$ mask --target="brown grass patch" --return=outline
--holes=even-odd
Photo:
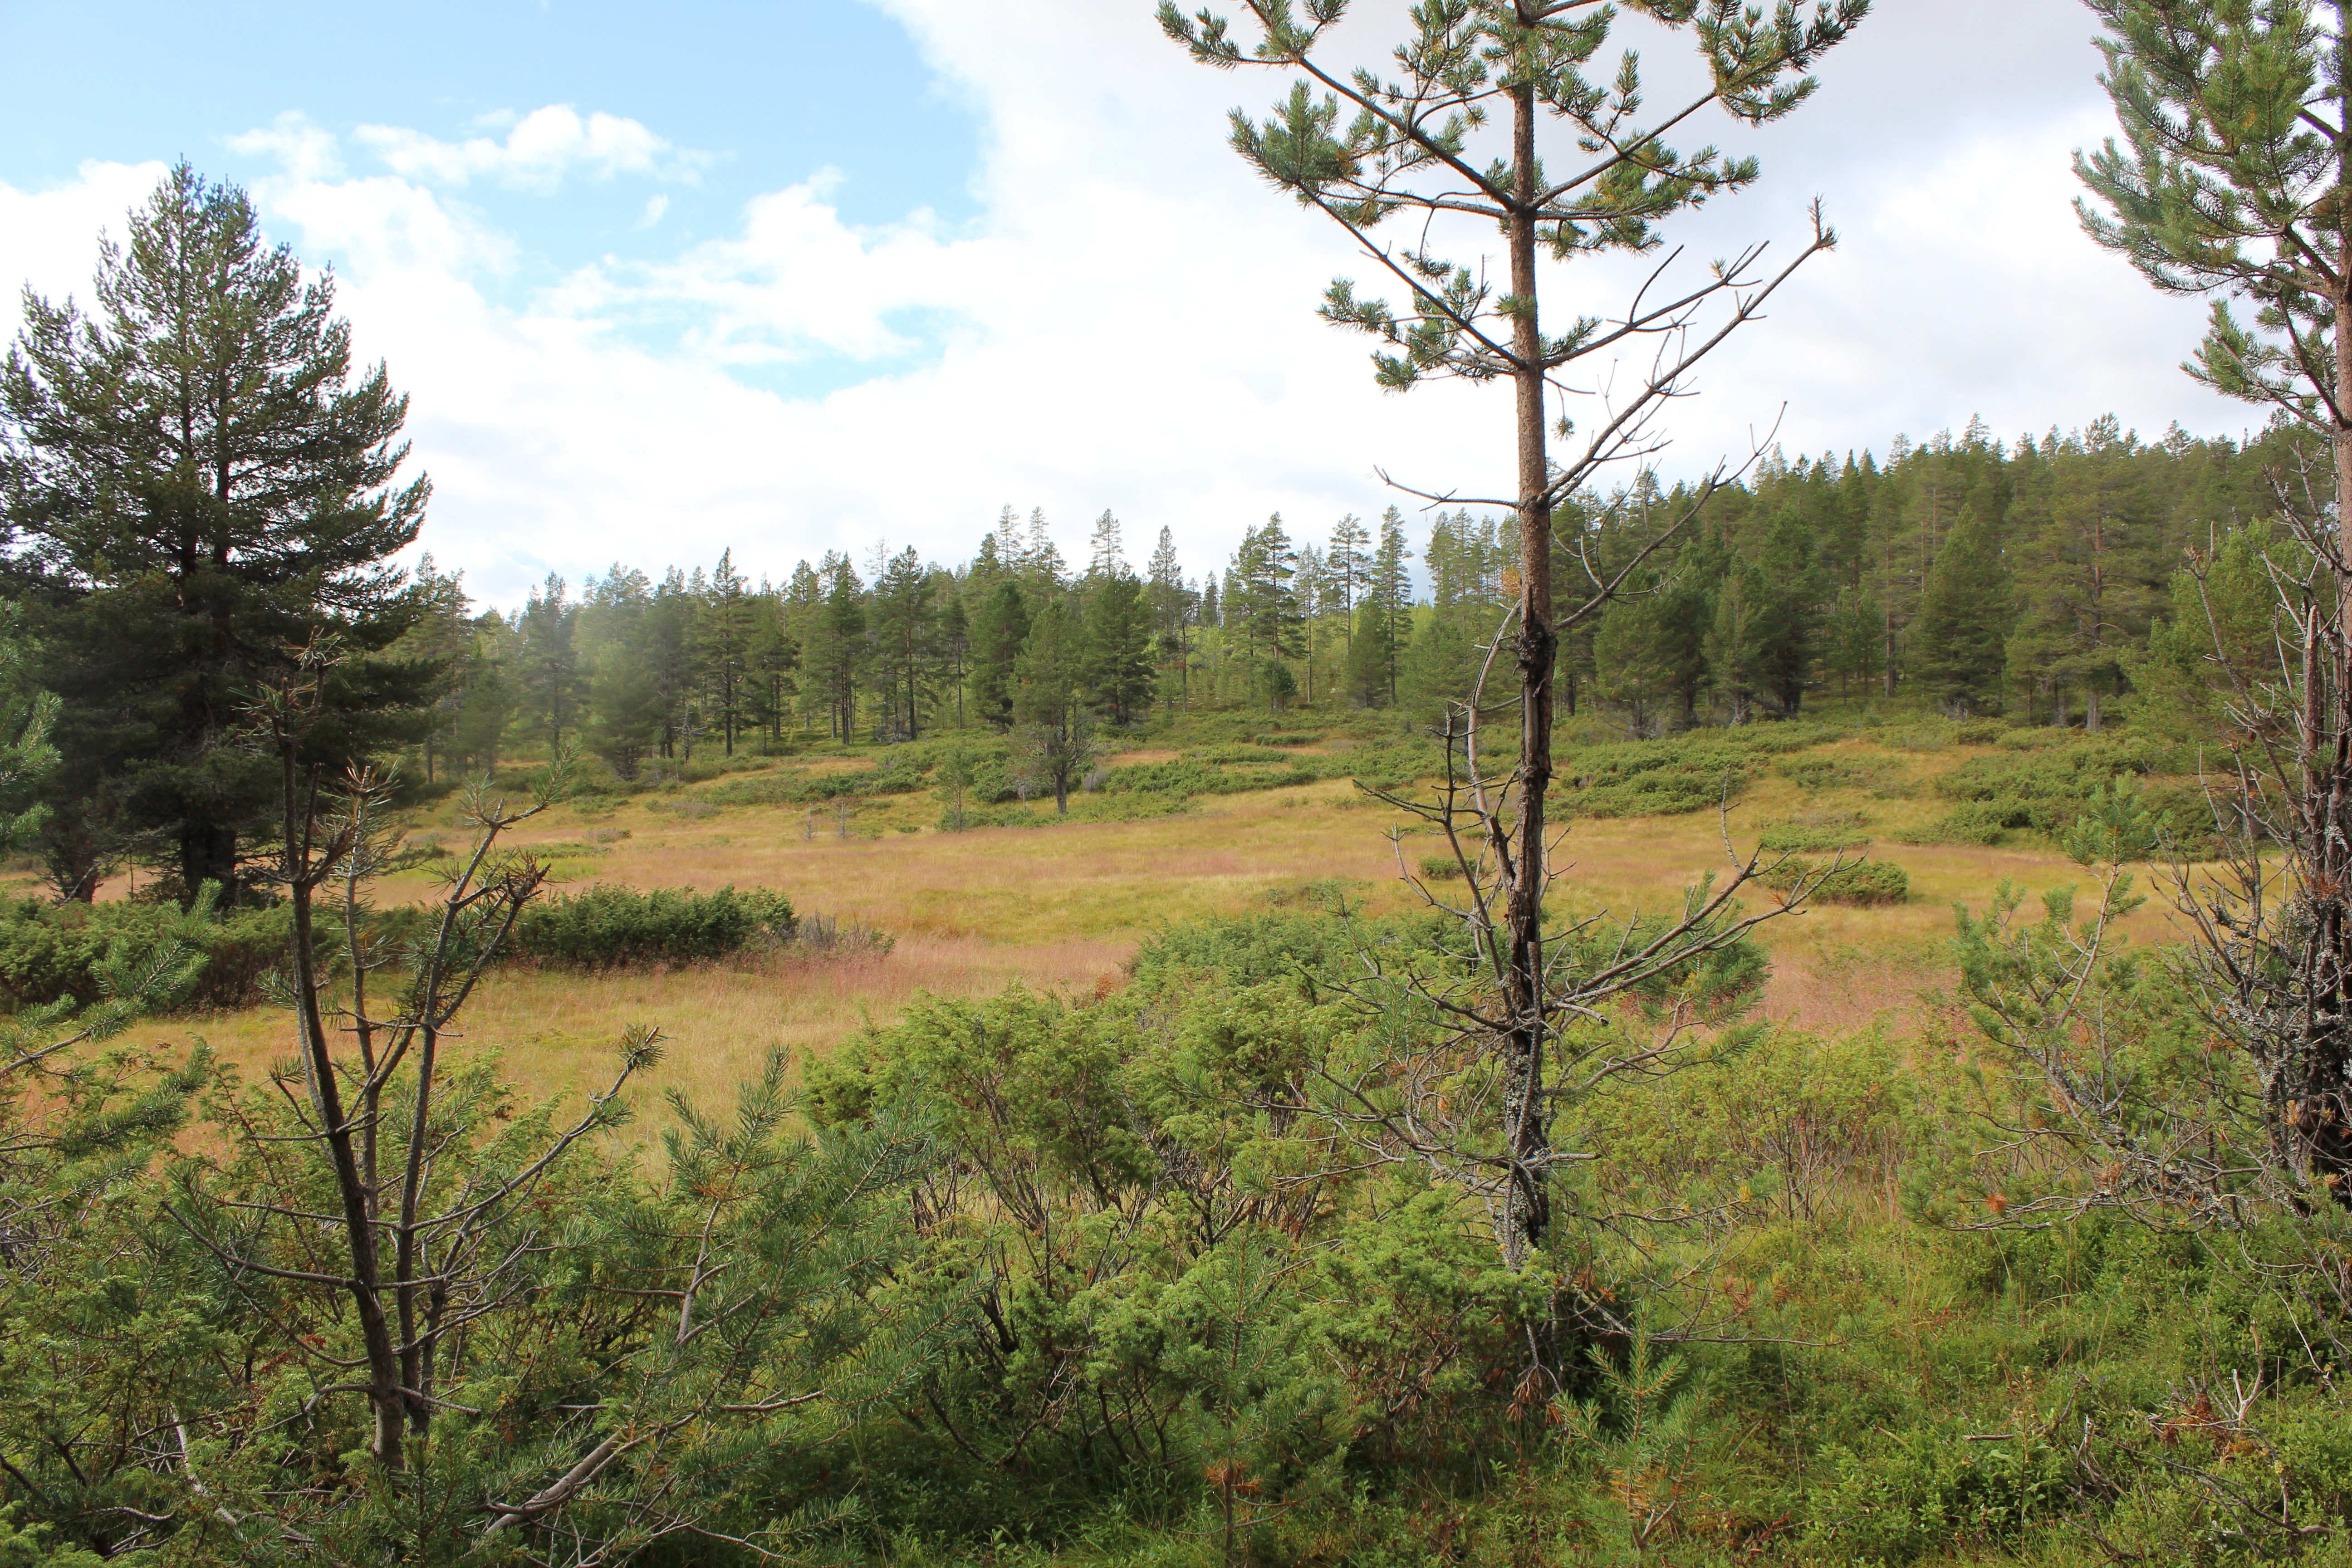
[[[821,1054],[863,1025],[892,1022],[915,994],[985,995],[1013,983],[1084,994],[1111,984],[1140,939],[1167,923],[1266,908],[1269,893],[1338,878],[1372,914],[1415,906],[1384,832],[1412,824],[1337,779],[1293,789],[1207,799],[1180,817],[941,833],[930,794],[862,802],[854,838],[835,838],[829,816],[804,838],[808,808],[739,806],[695,820],[647,806],[653,796],[557,809],[534,824],[524,842],[581,842],[593,831],[630,830],[604,855],[565,863],[572,885],[782,889],[803,912],[882,928],[898,940],[889,957],[727,966],[598,977],[510,971],[493,977],[469,1020],[467,1049],[499,1049],[519,1082],[552,1089],[575,1087],[600,1072],[623,1027],[640,1021],[660,1025],[675,1044],[653,1087],[675,1084],[706,1100],[749,1073],[772,1041]],[[1801,815],[1864,816],[1875,855],[1906,868],[1912,899],[1895,908],[1815,907],[1765,925],[1758,934],[1776,962],[1764,1012],[1808,1027],[1916,1029],[1922,994],[1950,987],[1951,904],[1983,908],[2004,876],[2034,891],[2069,882],[2089,891],[2088,875],[2049,848],[1896,845],[1889,834],[1945,809],[1934,799],[1880,799],[1864,791],[1809,792],[1766,775],[1729,812],[1732,840],[1744,852],[1762,827]],[[1571,822],[1560,845],[1560,912],[1671,909],[1699,877],[1727,872],[1722,825],[1711,811],[1686,816]],[[281,1015],[259,1012],[149,1026],[146,1038],[208,1037],[232,1059],[255,1068],[290,1047]],[[1922,779],[1959,761],[1955,750],[1922,755],[1849,742],[1839,752],[1869,753],[1891,775]],[[2152,902],[2126,928],[2137,941],[2169,939],[2165,912]],[[410,872],[380,889],[385,902],[430,896],[432,878]],[[440,810],[421,827],[458,849],[462,839]],[[1404,843],[1409,865],[1441,847],[1418,832]],[[833,770],[868,766],[864,759],[823,757],[795,765]],[[1174,750],[1136,750],[1120,762],[1173,758]]]

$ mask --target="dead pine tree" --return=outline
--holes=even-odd
[[[1472,764],[1468,816],[1439,809],[1482,837],[1465,865],[1493,879],[1474,934],[1493,968],[1494,994],[1465,1024],[1503,1057],[1507,1088],[1496,1112],[1507,1149],[1496,1224],[1504,1256],[1517,1263],[1543,1248],[1552,1220],[1545,1186],[1556,1156],[1545,1106],[1550,1022],[1563,1005],[1590,1005],[1601,997],[1580,982],[1569,1005],[1549,968],[1545,924],[1554,672],[1560,625],[1594,613],[1672,536],[1661,533],[1611,572],[1581,553],[1580,584],[1553,584],[1554,510],[1612,464],[1643,461],[1664,445],[1655,418],[1712,350],[1752,319],[1798,266],[1835,244],[1816,204],[1806,244],[1778,271],[1765,269],[1760,244],[1681,281],[1671,253],[1615,312],[1578,310],[1564,330],[1544,330],[1545,263],[1660,249],[1662,220],[1754,183],[1759,165],[1708,147],[1685,155],[1665,142],[1708,110],[1751,127],[1789,114],[1814,90],[1811,67],[1865,16],[1869,0],[1835,0],[1806,15],[1786,0],[1768,16],[1737,0],[1640,0],[1626,8],[1695,46],[1706,73],[1700,89],[1657,111],[1647,109],[1634,55],[1624,52],[1612,74],[1589,74],[1621,21],[1616,9],[1580,0],[1439,0],[1412,8],[1410,32],[1389,53],[1392,71],[1336,64],[1348,0],[1242,0],[1243,30],[1227,16],[1160,3],[1160,26],[1198,61],[1221,69],[1258,65],[1289,79],[1289,91],[1264,121],[1234,110],[1231,142],[1265,180],[1339,226],[1403,300],[1395,305],[1335,280],[1320,309],[1328,321],[1373,336],[1378,383],[1401,391],[1433,376],[1510,384],[1516,467],[1511,492],[1497,498],[1412,489],[1433,502],[1507,507],[1518,523],[1517,605],[1495,647],[1517,672],[1517,755],[1496,777]],[[1609,387],[1608,362],[1629,355],[1642,367],[1624,390],[1583,395],[1597,406],[1584,435],[1548,403],[1579,395],[1563,378],[1573,366]],[[1601,969],[1628,985],[1663,955]],[[1507,284],[1489,276],[1489,237],[1500,237]],[[1695,921],[1723,912],[1703,900]],[[1449,725],[1449,749],[1469,743]]]

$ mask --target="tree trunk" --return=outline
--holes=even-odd
[[[179,868],[182,879],[183,907],[192,906],[205,881],[219,883],[223,908],[233,902],[236,893],[236,836],[234,828],[222,823],[192,817],[183,822],[180,838]]]
[[[1546,804],[1551,774],[1551,685],[1558,645],[1552,619],[1550,517],[1542,341],[1538,314],[1536,205],[1538,195],[1535,138],[1538,108],[1531,82],[1511,88],[1517,189],[1508,234],[1512,291],[1517,303],[1513,333],[1521,595],[1517,657],[1521,686],[1520,813],[1505,908],[1505,999],[1508,1020],[1506,1114],[1511,1168],[1502,1237],[1505,1260],[1515,1268],[1546,1240],[1549,1225],[1548,1154],[1550,1142],[1543,1093],[1546,1024],[1542,989],[1542,902],[1546,882]]]
[[[2346,1017],[2347,952],[2346,877],[2352,872],[2352,574],[2338,572],[2330,623],[2312,617],[2305,664],[2305,787],[2307,808],[2305,897],[2311,900],[2315,946],[2310,1030],[2297,1096],[2290,1110],[2293,1134],[2313,1177],[2329,1188],[2338,1205],[2352,1206],[2352,1026]],[[2339,564],[2346,546],[2340,521],[2352,516],[2352,425],[2339,416],[2332,434],[2338,529],[2334,537]],[[2352,286],[2340,281],[2335,306],[2335,381],[2339,402],[2352,387]],[[2352,134],[2339,142],[2339,187],[2352,185]],[[2339,263],[2352,262],[2352,218],[2339,220]],[[2339,66],[2352,51],[2352,39],[2339,39]]]
[[[398,1355],[383,1307],[380,1261],[372,1215],[372,1196],[362,1175],[321,1015],[313,932],[310,793],[303,786],[289,742],[282,741],[281,776],[284,810],[283,841],[293,918],[293,992],[309,1085],[341,1200],[352,1270],[348,1285],[357,1310],[367,1368],[369,1399],[373,1417],[373,1453],[388,1470],[404,1468],[404,1425],[406,1405]]]

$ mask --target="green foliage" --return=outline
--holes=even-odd
[[[1909,890],[1908,874],[1895,862],[1862,859],[1832,869],[1797,856],[1760,874],[1764,885],[1783,891],[1792,890],[1801,883],[1812,884],[1808,897],[1822,902],[1865,906],[1898,904],[1907,901]]]
[[[1829,1479],[1819,1502],[1813,1540],[1849,1561],[1896,1565],[1916,1563],[1958,1539],[2016,1547],[2032,1527],[2073,1508],[2076,1477],[2068,1451],[2053,1443],[2027,1436],[1983,1445],[1960,1441],[1958,1433],[1948,1428],[1913,1430],[1895,1440],[1858,1449],[1837,1446],[1822,1456]]]
[[[2011,831],[2029,830],[2060,843],[2086,815],[2095,815],[2108,785],[2119,779],[2137,780],[2174,763],[2172,753],[2147,741],[2136,739],[2074,745],[1973,758],[1933,780],[1934,794],[1959,804],[1943,818],[1900,837],[1920,843],[1999,844]],[[2154,831],[2171,843],[2195,851],[2211,843],[2215,835],[2213,810],[2201,790],[2189,784],[2161,784],[2140,788],[2140,798],[2155,817]]]
[[[786,896],[762,889],[740,893],[731,886],[708,895],[687,889],[644,891],[602,884],[578,895],[562,896],[527,906],[517,923],[514,941],[517,955],[546,964],[592,970],[642,964],[676,964],[730,956],[752,946],[780,944],[793,939],[799,922]]]
[[[5,500],[42,686],[66,705],[55,739],[63,758],[44,845],[62,890],[87,899],[109,860],[164,847],[188,896],[210,880],[236,894],[256,835],[268,835],[278,780],[273,762],[238,739],[238,717],[319,638],[340,654],[317,673],[332,718],[311,730],[306,760],[334,773],[421,734],[440,666],[392,652],[425,608],[388,560],[417,537],[430,487],[422,478],[397,484],[407,407],[381,364],[353,372],[349,326],[335,318],[332,274],[304,275],[290,251],[264,241],[257,211],[243,189],[208,183],[182,163],[130,216],[123,242],[100,253],[95,317],[28,295],[23,332],[0,374],[9,479]]]
[[[1791,823],[1764,827],[1759,834],[1758,847],[1768,854],[1817,854],[1867,847],[1872,839],[1859,826],[1837,825],[1809,825]]]
[[[700,792],[699,798],[722,807],[813,805],[856,797],[918,793],[926,787],[925,776],[931,766],[927,757],[913,748],[894,748],[872,769],[821,773],[766,773],[727,780]]]
[[[1811,725],[1760,725],[1719,731],[1696,731],[1667,739],[1579,749],[1558,764],[1564,784],[1560,803],[1580,814],[1598,817],[1682,814],[1716,807],[1742,795],[1764,756],[1801,751],[1832,738],[1832,733]]]
[[[165,940],[184,942],[205,958],[203,973],[179,999],[181,1005],[226,1009],[251,1006],[263,999],[268,980],[283,969],[293,942],[291,914],[282,906],[219,911],[208,901],[200,919],[184,919],[176,908],[152,902],[56,905],[26,899],[0,910],[0,994],[13,1011],[67,1000],[86,1005],[109,994],[108,959],[120,944],[148,945]]]

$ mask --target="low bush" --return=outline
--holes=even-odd
[[[1871,836],[1853,824],[1810,825],[1791,823],[1765,827],[1759,835],[1759,847],[1768,853],[1826,853],[1866,847],[1871,843]]]
[[[1744,793],[1764,758],[1798,752],[1841,738],[1828,726],[1808,723],[1748,725],[1727,730],[1695,731],[1662,739],[1582,748],[1560,764],[1561,805],[1585,816],[1602,817],[1685,814],[1712,808]]]
[[[925,788],[929,764],[912,752],[894,752],[874,769],[812,774],[797,770],[773,769],[728,779],[705,792],[702,798],[716,805],[811,805],[855,796],[913,793]]]
[[[1871,763],[1834,757],[1801,757],[1780,762],[1774,770],[1809,793],[1833,788],[1869,788],[1881,783],[1886,774],[1886,767]]]
[[[1422,876],[1428,879],[1462,879],[1465,875],[1459,858],[1452,855],[1435,855],[1420,858],[1419,871]]]
[[[1897,863],[1864,859],[1840,868],[1827,875],[1808,896],[1822,902],[1865,906],[1896,904],[1908,900],[1908,875]],[[1801,883],[1821,876],[1825,867],[1796,856],[1760,874],[1759,879],[1768,886],[1785,892],[1792,890]]]
[[[2011,797],[1964,804],[1937,820],[1897,831],[1894,836],[1899,842],[1920,845],[1954,845],[1988,847],[2001,843],[2010,831],[2034,827],[2036,819],[2032,806]]]
[[[603,884],[579,895],[561,897],[527,906],[516,926],[517,956],[556,966],[593,970],[641,964],[677,963],[729,956],[750,947],[790,941],[799,922],[783,894],[762,890],[740,892],[730,887],[705,895],[688,889],[637,890]]]
[[[156,901],[55,905],[26,899],[7,907],[0,919],[0,998],[10,1010],[70,997],[84,1004],[98,999],[103,990],[95,973],[113,941],[154,939],[178,912]],[[203,924],[195,940],[208,961],[184,1005],[197,1009],[231,1009],[253,1005],[263,998],[265,978],[284,964],[291,952],[292,918],[288,907],[234,910]]]
[[[2005,747],[2001,754],[1972,758],[1933,780],[1934,794],[1958,804],[1946,817],[1900,836],[1909,842],[1994,845],[2012,832],[2030,831],[2053,840],[2061,839],[2090,805],[2094,795],[2120,777],[2144,778],[2183,761],[2140,739],[2086,742],[2071,746],[2017,750]],[[2214,832],[2213,816],[2202,792],[2192,785],[2160,784],[2143,789],[2143,802],[2156,817],[2159,832],[2174,843],[2194,847],[2211,842]]]

